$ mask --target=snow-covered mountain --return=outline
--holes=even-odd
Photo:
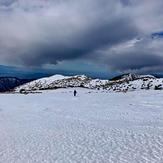
[[[36,80],[20,86],[15,89],[18,92],[23,90],[26,91],[44,90],[53,89],[63,88],[74,87],[80,87],[92,89],[101,89],[109,91],[122,92],[137,90],[146,89],[153,89],[157,90],[159,89],[163,89],[163,78],[157,78],[151,75],[145,75],[129,74],[125,74],[114,78],[110,80],[93,79],[84,75],[68,76],[58,75],[50,76],[52,77],[43,78]]]
[[[151,75],[142,75],[127,73],[129,74],[123,74],[119,76],[113,77],[115,78],[110,79],[111,81],[120,80],[126,80],[131,81],[144,78],[153,78],[153,79],[157,78]]]
[[[55,75],[50,77],[44,78],[42,78],[28,83],[17,88],[15,89],[18,91],[23,90],[21,89],[30,91],[39,90],[55,89],[59,88],[76,87],[81,87],[94,89],[95,88],[101,87],[107,84],[105,83],[108,83],[108,80],[92,79],[84,75],[68,76],[59,75]]]
[[[157,78],[151,75],[143,75],[129,74],[125,74],[127,75],[123,75],[119,78],[109,81],[109,83],[105,85],[105,89],[112,91],[126,91],[141,90],[145,89],[146,90],[151,89],[158,90],[163,89],[163,78]]]

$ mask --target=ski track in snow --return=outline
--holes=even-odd
[[[78,93],[78,97],[73,97],[73,89],[61,89],[54,91],[45,91],[41,94],[31,94],[27,95],[15,94],[12,95],[2,94],[0,96],[1,101],[0,106],[0,163],[163,163],[163,96],[162,91],[140,91],[124,93],[109,93],[84,89],[77,89]]]

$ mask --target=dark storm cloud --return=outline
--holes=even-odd
[[[56,1],[46,5],[45,1],[32,1],[31,4],[27,3],[15,2],[12,3],[11,11],[6,13],[2,13],[3,17],[1,17],[0,28],[1,41],[3,42],[1,45],[1,53],[6,55],[2,57],[8,61],[22,63],[28,65],[32,65],[36,66],[48,63],[57,63],[57,61],[80,58],[87,55],[97,49],[106,45],[110,46],[132,38],[136,36],[137,30],[130,18],[123,12],[123,7],[120,0],[117,4],[116,2],[103,0],[99,2],[95,0],[87,0],[76,2],[73,0],[58,2]],[[36,2],[40,2],[38,6]],[[39,5],[40,9],[36,9]],[[29,10],[27,7],[29,4]],[[116,10],[122,10],[117,12]]]
[[[116,69],[116,70],[118,69],[123,71],[131,69],[129,70],[135,70],[147,68],[151,67],[151,68],[159,65],[163,65],[163,57],[155,56],[155,54],[147,54],[140,52],[142,53],[128,54],[124,54],[123,57],[119,57],[119,59],[118,61],[116,57],[111,58],[108,62],[109,64],[112,68],[112,69]]]
[[[136,29],[124,19],[119,20],[118,18],[118,20],[114,20],[110,25],[110,23],[98,24],[93,24],[85,30],[80,33],[68,37],[68,39],[64,40],[64,36],[63,38],[60,42],[56,41],[55,38],[50,39],[51,42],[46,43],[48,44],[43,43],[37,44],[37,49],[35,48],[30,52],[34,55],[31,60],[31,56],[24,55],[24,59],[26,64],[33,65],[40,65],[46,63],[56,64],[58,62],[56,61],[69,60],[82,58],[86,56],[89,56],[89,53],[93,53],[93,51],[106,45],[110,47],[113,45],[132,38],[137,35]],[[117,26],[121,26],[121,30],[118,29]],[[112,33],[108,32],[111,31]]]
[[[162,55],[163,47],[163,40],[158,38],[154,38],[149,36],[150,37],[145,37],[141,39],[136,39],[116,46],[111,48],[106,49],[99,51],[96,52],[96,56],[101,56],[99,55],[103,56],[96,59],[97,60],[98,60],[109,65],[110,69],[120,71],[124,71],[147,72],[152,72],[157,69],[158,71],[162,71],[163,69],[163,53]]]
[[[124,71],[128,70],[149,69],[154,69],[162,66],[162,40],[144,39],[152,33],[162,30],[163,22],[162,24],[163,13],[161,9],[163,3],[161,0],[155,1],[149,0],[148,2],[145,0],[141,1],[119,0],[77,0],[34,0],[30,1],[26,0],[0,0],[0,59],[1,63],[6,63],[14,65],[33,66],[43,66],[47,64],[56,64],[60,61],[73,60],[86,60],[97,64],[102,63],[115,70]],[[133,43],[134,38],[144,38],[143,40]]]

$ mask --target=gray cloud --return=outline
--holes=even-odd
[[[137,39],[126,42],[122,44],[117,45],[111,48],[101,49],[103,50],[96,51],[96,56],[100,56],[101,54],[101,57],[95,59],[103,63],[108,64],[109,68],[113,70],[114,71],[120,71],[127,72],[125,71],[145,72],[152,72],[156,71],[157,72],[161,72],[163,69],[163,53],[162,55],[163,47],[163,42],[162,38],[158,38],[154,39],[151,37],[146,37],[142,39],[141,40]]]
[[[162,48],[162,39],[158,39],[154,40],[150,38],[150,34],[157,31],[161,31],[162,25],[163,12],[161,9],[163,2],[158,0],[157,3],[151,0],[147,1],[145,0],[141,1],[121,0],[117,1],[113,0],[81,0],[77,1],[73,0],[57,0],[53,1],[35,0],[31,1],[23,0],[0,0],[0,58],[1,64],[7,64],[27,66],[35,66],[40,67],[46,64],[56,64],[61,61],[72,60],[84,60],[98,64],[108,65],[109,69],[121,71],[136,70],[143,70],[147,69],[152,71],[158,67],[160,71],[161,69],[163,61]],[[143,40],[132,43],[134,39],[139,37]]]

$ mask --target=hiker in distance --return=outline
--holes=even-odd
[[[78,95],[77,94],[77,91],[75,89],[74,91],[74,96]]]

